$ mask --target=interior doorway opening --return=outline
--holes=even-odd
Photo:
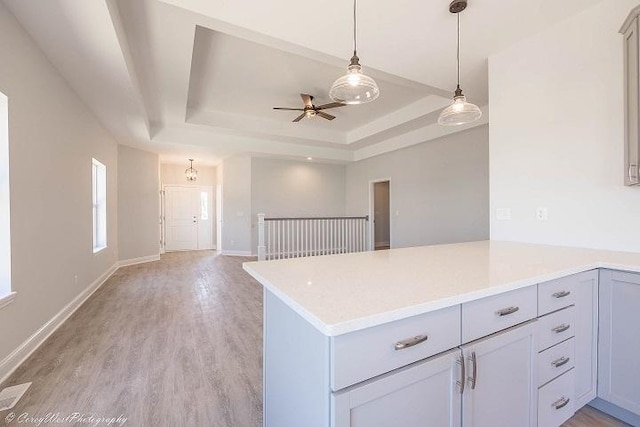
[[[371,245],[373,250],[382,250],[391,248],[390,212],[390,180],[386,179],[382,180],[377,180],[372,182],[370,192],[371,196],[370,209],[370,216],[372,220]]]

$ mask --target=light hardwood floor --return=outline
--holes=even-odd
[[[120,269],[4,383],[2,387],[32,381],[32,386],[14,409],[0,413],[0,423],[17,426],[17,420],[7,424],[6,416],[9,412],[39,416],[58,413],[62,417],[75,412],[102,417],[127,417],[125,426],[214,427],[261,427],[262,421],[262,287],[242,270],[241,265],[248,258],[224,257],[212,252],[183,252],[163,255],[161,261]],[[626,424],[610,420],[592,408],[585,408],[570,420],[564,427],[618,427]],[[55,425],[80,425],[76,424],[55,423]]]

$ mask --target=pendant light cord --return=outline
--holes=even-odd
[[[455,15],[457,15],[457,86],[459,89],[460,85],[460,12],[459,12]]]
[[[354,56],[357,56],[357,0],[354,0],[353,11],[353,18],[354,24],[353,29],[354,49]]]

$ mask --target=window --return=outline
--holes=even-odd
[[[208,192],[201,192],[201,205],[201,220],[205,221],[209,219],[208,214]]]
[[[11,265],[10,230],[9,166],[8,127],[8,99],[4,94],[0,93],[0,308],[6,305],[14,298],[15,294],[11,292]]]
[[[93,210],[93,252],[96,253],[107,247],[107,233],[106,194],[106,169],[105,165],[95,159],[92,159],[92,176]]]

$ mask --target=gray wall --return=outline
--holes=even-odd
[[[482,126],[462,132],[348,165],[346,171],[346,209],[348,215],[364,215],[369,213],[369,189],[371,180],[390,178],[391,208],[391,247],[399,247],[480,240],[489,238],[489,153],[488,126]]]
[[[119,260],[127,260],[159,254],[159,160],[157,154],[148,152],[125,146],[119,144],[118,149],[118,250]]]
[[[251,158],[247,156],[239,156],[223,160],[222,169],[222,232],[221,241],[223,254],[248,255],[252,254],[251,187]]]
[[[117,262],[117,144],[72,91],[4,5],[0,1],[0,91],[7,95],[9,100],[10,195],[12,271],[11,286],[17,293],[14,302],[0,310],[0,361],[16,349]],[[107,248],[96,254],[92,254],[92,184],[91,161],[93,156],[107,167]],[[0,366],[0,378],[4,372],[5,366]]]
[[[256,254],[257,244],[257,236],[256,219],[258,213],[264,213],[269,217],[343,216],[345,212],[345,166],[339,165],[264,158],[252,158],[251,167],[251,184],[252,252]]]

